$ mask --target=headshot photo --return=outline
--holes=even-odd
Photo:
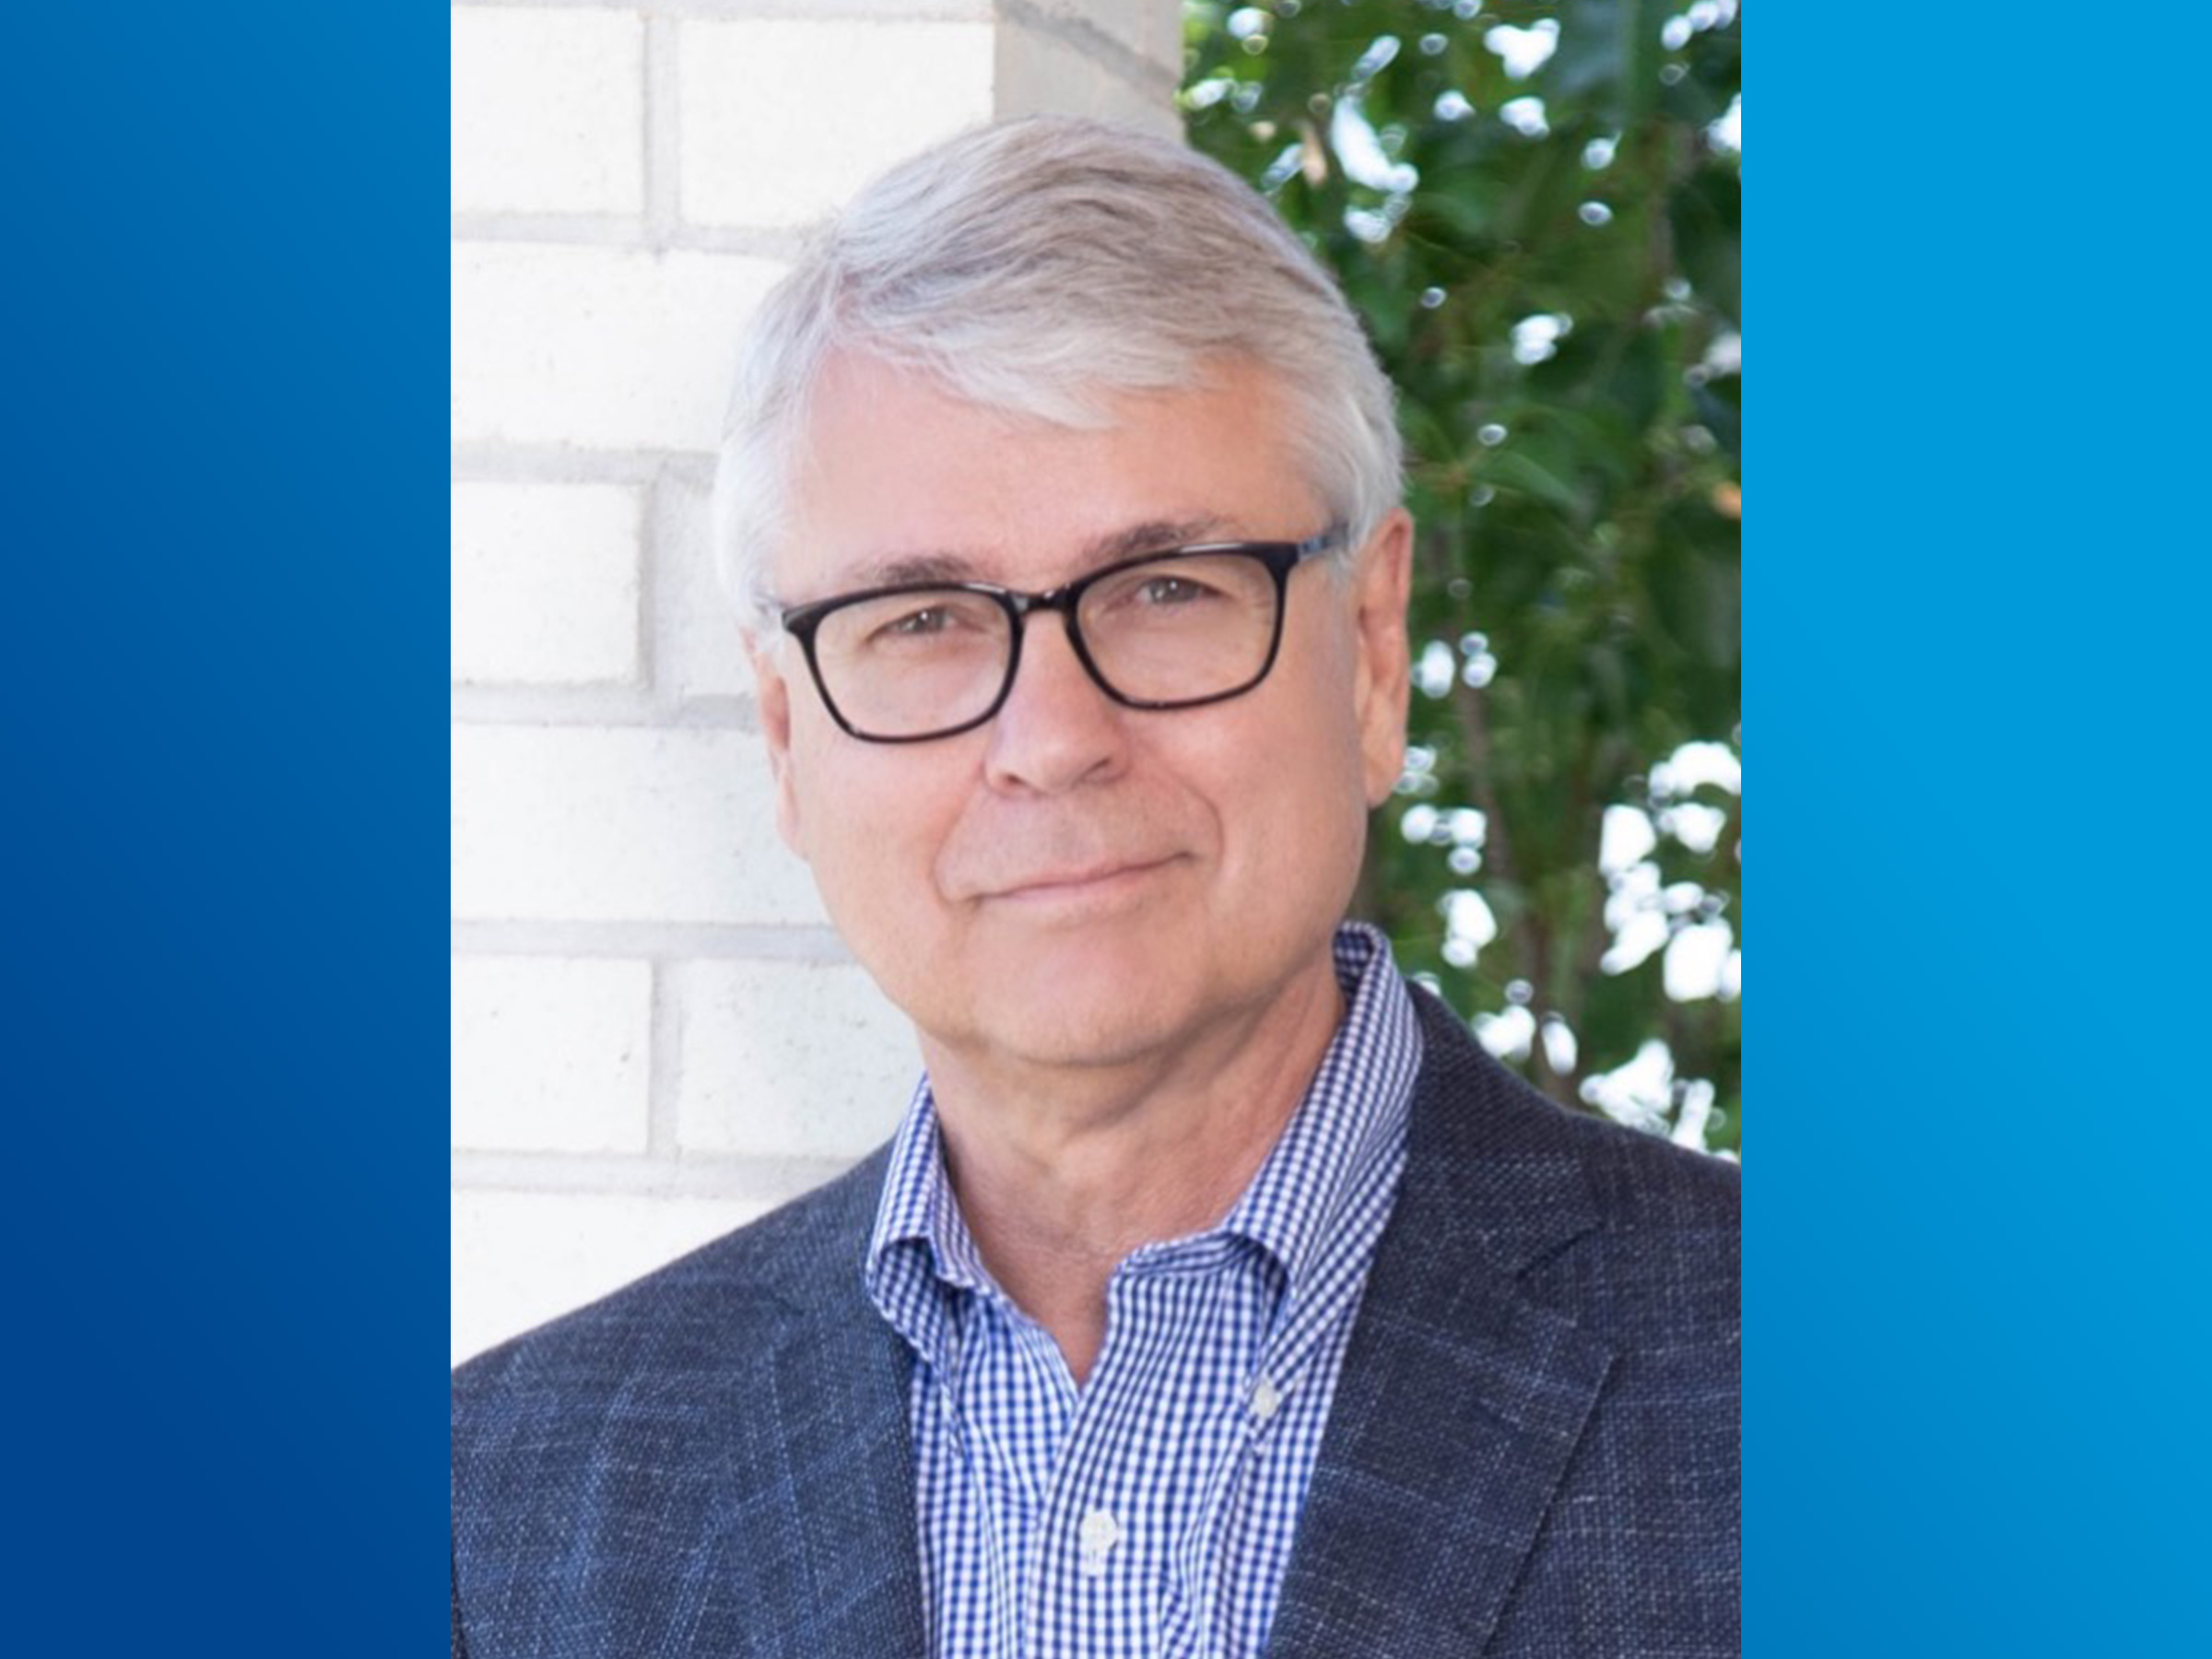
[[[500,4],[452,7],[452,1655],[652,1655],[1721,1658],[1740,1653],[1740,47],[1734,3],[1701,0],[1641,40],[1586,6],[1070,0],[816,6],[717,0]]]

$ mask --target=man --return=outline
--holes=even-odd
[[[1366,818],[1401,772],[1410,543],[1388,391],[1344,301],[1263,203],[1222,171],[1174,146],[1087,122],[1033,119],[965,135],[880,179],[812,244],[755,324],[724,452],[719,546],[753,614],[758,697],[782,824],[855,955],[914,1022],[928,1072],[893,1145],[831,1186],[461,1371],[455,1388],[453,1646],[483,1659],[525,1654],[1720,1655],[1736,1651],[1736,1182],[1733,1168],[1554,1108],[1489,1061],[1446,1009],[1400,979],[1378,934],[1341,923],[1360,864]]]

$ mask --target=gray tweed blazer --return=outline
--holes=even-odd
[[[1367,1287],[1283,1588],[1269,1652],[1279,1659],[1419,1659],[1481,1654],[1532,1659],[1717,1659],[1738,1653],[1738,1176],[1734,1166],[1556,1108],[1491,1060],[1438,1003],[1418,993],[1427,1050],[1413,1104],[1406,1179]],[[452,1652],[482,1659],[921,1659],[926,1651],[908,1443],[908,1353],[865,1298],[860,1271],[885,1165],[880,1153],[841,1179],[607,1298],[469,1362],[453,1378]]]

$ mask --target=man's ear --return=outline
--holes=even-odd
[[[1406,619],[1414,528],[1410,515],[1401,507],[1385,515],[1370,537],[1353,574],[1357,655],[1355,666],[1355,706],[1359,725],[1367,800],[1371,806],[1379,805],[1391,794],[1403,771],[1410,688],[1410,658]]]
[[[780,635],[764,641],[748,632],[745,639],[754,677],[759,721],[769,760],[775,793],[777,826],[782,839],[794,854],[806,858],[793,770],[791,737],[791,687],[779,660]]]

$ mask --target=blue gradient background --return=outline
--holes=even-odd
[[[2212,1653],[2205,1583],[2208,1364],[2204,1185],[2212,1173],[2198,917],[2208,542],[2201,522],[2205,368],[2199,120],[2208,30],[2202,12],[2164,11],[2153,29],[2035,5],[1877,12],[1774,7],[1752,19],[1749,270],[1754,396],[1746,619],[1758,945],[1746,1080],[1762,1102],[1747,1170],[1746,1652],[1762,1656]]]
[[[266,6],[22,9],[0,46],[0,149],[6,173],[5,437],[9,515],[0,626],[8,936],[0,1002],[5,1025],[8,1441],[4,1649],[15,1653],[395,1655],[436,1650],[445,1347],[445,694],[446,38],[428,10]]]

